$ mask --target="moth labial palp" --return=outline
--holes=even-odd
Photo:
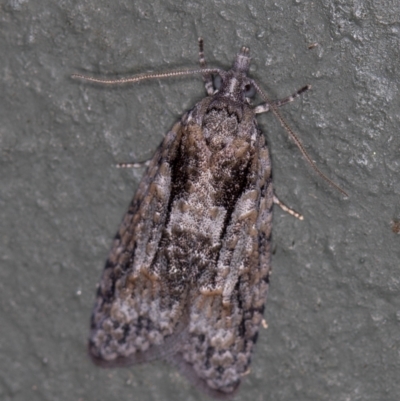
[[[243,47],[237,56],[232,69],[227,71],[206,66],[201,38],[199,44],[200,69],[145,74],[116,80],[101,79],[74,74],[73,78],[105,84],[132,83],[152,79],[201,74],[208,94],[180,119],[167,134],[151,160],[114,240],[99,286],[92,316],[89,340],[89,354],[95,363],[104,367],[123,366],[161,358],[175,365],[190,382],[209,395],[221,399],[233,397],[238,388],[242,377],[248,373],[252,351],[263,316],[271,269],[272,210],[274,202],[298,218],[303,217],[282,204],[274,194],[272,185],[271,162],[265,139],[257,124],[256,114],[272,111],[316,172],[343,194],[343,190],[320,172],[277,109],[291,101],[310,88],[305,86],[290,97],[271,102],[256,82],[247,76],[250,64],[249,48]],[[255,107],[250,106],[250,98],[257,92],[265,102]],[[119,167],[138,167],[138,164],[121,163]]]

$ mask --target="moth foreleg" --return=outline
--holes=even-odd
[[[285,105],[293,101],[298,97],[311,88],[311,85],[306,85],[297,91],[293,94],[283,99],[273,101],[273,103],[276,107],[280,107]],[[254,110],[256,114],[264,113],[269,111],[271,107],[269,103],[265,103],[257,106]]]
[[[215,90],[213,83],[212,74],[208,73],[202,75],[205,86],[206,91],[209,96],[213,95]],[[207,65],[204,54],[204,42],[201,36],[198,40],[199,48],[199,60],[200,66],[202,69],[206,69]]]

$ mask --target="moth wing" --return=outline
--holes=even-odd
[[[176,364],[184,375],[195,385],[210,395],[217,398],[230,398],[238,387],[242,376],[247,374],[253,346],[257,340],[258,330],[262,319],[268,287],[268,280],[270,269],[270,244],[273,198],[270,159],[264,138],[260,135],[255,156],[249,173],[250,183],[237,202],[221,248],[215,288],[207,293],[207,289],[194,289],[191,294],[190,321],[186,334],[186,339],[179,351],[171,357],[171,362]]]
[[[101,279],[91,320],[91,329],[89,341],[89,353],[95,363],[101,366],[110,367],[142,362],[157,358],[164,352],[161,348],[168,349],[172,352],[173,344],[169,347],[167,337],[173,333],[179,332],[179,325],[183,325],[182,306],[168,300],[168,289],[163,285],[160,273],[154,263],[168,213],[168,207],[171,189],[171,165],[176,155],[182,132],[181,124],[177,123],[167,135],[153,157],[116,235]],[[177,340],[177,335],[174,335],[174,344]]]

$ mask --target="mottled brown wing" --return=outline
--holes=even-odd
[[[256,145],[257,150],[249,174],[251,185],[243,192],[236,205],[221,248],[218,269],[217,286],[221,293],[215,294],[197,289],[193,289],[190,295],[190,323],[186,333],[186,339],[180,350],[171,359],[191,382],[213,397],[222,398],[229,398],[239,386],[241,378],[248,371],[252,349],[256,341],[267,295],[270,266],[270,244],[273,195],[270,160],[264,138],[260,136]]]
[[[167,337],[174,332],[173,342],[179,341],[179,325],[183,325],[184,318],[181,313],[182,306],[169,300],[168,289],[163,285],[159,272],[151,265],[158,249],[168,214],[169,199],[171,195],[171,165],[174,161],[182,132],[181,124],[177,123],[167,135],[155,154],[145,175],[144,176],[116,235],[100,283],[91,322],[91,331],[89,341],[89,352],[94,362],[102,366],[109,367],[141,362],[159,357],[167,351],[173,352],[172,341],[169,345]]]

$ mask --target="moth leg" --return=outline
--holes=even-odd
[[[213,83],[212,75],[209,73],[202,75],[205,86],[206,91],[209,96],[213,95],[214,91],[215,91]],[[200,37],[198,40],[199,48],[199,59],[200,67],[203,69],[207,68],[207,65],[204,54],[204,43],[203,38]]]
[[[293,94],[283,99],[273,101],[273,103],[276,107],[280,107],[285,105],[293,101],[298,97],[311,88],[311,85],[306,85],[297,91]],[[268,112],[270,109],[270,105],[269,103],[265,103],[255,107],[254,112],[257,114]]]
[[[303,220],[305,218],[301,214],[295,211],[287,206],[282,202],[278,199],[278,197],[274,194],[273,198],[273,202],[279,206],[282,210],[299,219],[299,220]]]
[[[149,159],[149,160],[141,162],[125,163],[117,163],[116,166],[118,168],[137,168],[148,167],[150,164],[152,159]]]

